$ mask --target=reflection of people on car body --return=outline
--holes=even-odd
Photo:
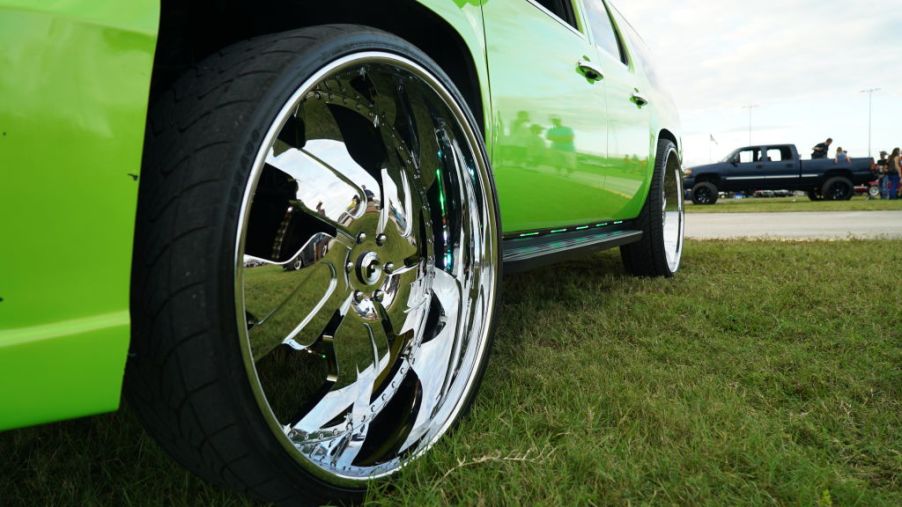
[[[825,142],[817,144],[813,149],[811,157],[813,159],[820,159],[827,158],[828,154],[829,147],[833,142],[832,138],[828,138]]]
[[[574,140],[575,136],[573,129],[562,124],[562,120],[554,116],[551,120],[553,126],[546,132],[546,138],[550,141],[552,150],[554,150],[556,161],[560,162],[556,164],[556,168],[566,170],[568,174],[575,171],[576,161],[576,152]]]

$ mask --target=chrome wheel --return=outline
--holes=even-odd
[[[677,272],[681,258],[684,237],[685,223],[683,180],[680,163],[676,154],[671,152],[666,163],[662,190],[663,194],[663,232],[664,250],[668,266],[671,272]]]
[[[350,485],[389,474],[430,447],[458,417],[484,365],[497,285],[499,252],[496,210],[486,160],[477,134],[464,111],[438,79],[416,63],[394,54],[367,51],[332,61],[299,87],[271,124],[246,185],[239,224],[235,264],[236,306],[244,360],[255,398],[272,432],[305,469],[333,484]],[[297,272],[280,269],[301,259]]]

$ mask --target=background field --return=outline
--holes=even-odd
[[[721,199],[714,205],[695,205],[687,201],[687,213],[719,213],[742,212],[786,212],[795,211],[804,212],[853,211],[902,211],[902,199],[896,200],[869,200],[865,197],[856,197],[849,201],[826,201],[814,202],[805,197],[788,197],[784,198],[757,198],[735,199]]]
[[[426,457],[406,469],[392,484],[370,494],[372,505],[574,505],[647,503],[707,504],[902,505],[902,241],[819,242],[688,242],[683,272],[674,280],[636,280],[623,275],[616,252],[607,252],[542,271],[509,277],[504,283],[505,299],[494,354],[481,392],[470,418]],[[126,407],[121,413],[0,434],[0,505],[246,505],[244,499],[207,486],[171,462],[141,430]]]

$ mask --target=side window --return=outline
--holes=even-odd
[[[774,162],[780,162],[784,160],[782,151],[778,148],[768,148],[767,153],[765,161]]]
[[[739,163],[751,163],[759,161],[759,149],[755,149],[751,149],[743,150],[739,152]]]
[[[619,59],[625,64],[629,64],[621,42],[615,30],[609,13],[603,1],[601,0],[582,0],[585,6],[587,17],[596,45],[614,57]]]
[[[535,3],[541,6],[567,24],[578,30],[572,6],[571,0],[531,0]]]

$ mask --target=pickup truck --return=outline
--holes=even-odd
[[[838,162],[832,159],[801,160],[796,145],[766,145],[740,148],[731,153],[719,163],[694,167],[685,171],[684,188],[690,189],[693,203],[708,205],[716,203],[720,192],[742,192],[750,194],[759,190],[797,190],[806,192],[811,200],[847,200],[852,198],[856,186],[865,185],[875,179],[872,169],[874,162],[872,158],[857,158]]]

